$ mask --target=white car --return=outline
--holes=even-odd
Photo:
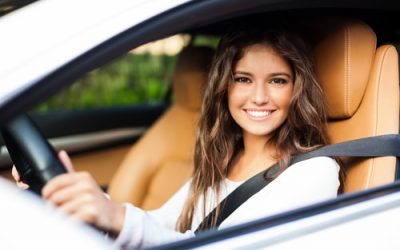
[[[369,136],[399,133],[399,72],[396,48],[400,43],[400,5],[395,1],[338,1],[258,0],[252,1],[228,0],[208,0],[198,1],[176,0],[64,1],[40,0],[4,14],[0,18],[0,125],[4,127],[20,115],[28,112],[55,148],[71,151],[72,159],[79,170],[89,170],[105,189],[110,186],[111,197],[122,201],[125,194],[144,208],[153,208],[157,206],[143,201],[148,192],[161,192],[150,179],[140,181],[140,176],[129,176],[116,169],[132,146],[173,103],[162,95],[157,103],[153,100],[114,106],[69,109],[59,106],[51,110],[44,107],[55,100],[36,106],[59,92],[65,97],[80,90],[85,93],[85,88],[72,85],[77,80],[84,84],[86,77],[103,71],[97,69],[121,56],[140,52],[139,46],[172,36],[190,44],[198,37],[208,37],[208,41],[216,41],[229,24],[235,21],[262,20],[266,26],[287,21],[312,41],[317,69],[327,96],[328,110],[344,105],[345,113],[330,115],[329,133],[334,143]],[[345,191],[338,198],[222,230],[205,232],[194,238],[161,246],[153,249],[257,249],[261,248],[276,249],[400,249],[397,230],[400,226],[400,182],[396,181],[397,167],[395,157],[347,160]],[[9,178],[11,162],[3,142],[1,142],[0,169],[3,176]],[[134,192],[118,185],[123,182],[122,176],[141,183],[140,198],[132,198]],[[179,181],[170,181],[167,196],[183,183],[184,175]],[[140,61],[132,61],[132,71],[141,67]],[[149,80],[147,81],[167,93],[169,86],[161,87]],[[156,153],[148,148],[146,157],[155,157]],[[104,81],[113,81],[119,77],[115,75]],[[160,65],[166,64],[168,56]]]

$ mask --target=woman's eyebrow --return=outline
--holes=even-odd
[[[245,75],[251,76],[252,74],[248,72],[242,71],[235,71],[232,73],[236,74]]]
[[[269,75],[273,77],[278,76],[282,76],[282,75],[287,77],[291,79],[292,78],[292,74],[291,74],[284,72],[274,72],[276,73],[272,73]]]
[[[292,74],[285,72],[274,72],[269,75],[269,77],[284,76],[288,77],[288,78],[292,79]],[[241,75],[252,76],[252,74],[248,72],[244,71],[242,71],[238,70],[240,71],[235,71],[233,72],[235,76],[236,75],[238,74]]]

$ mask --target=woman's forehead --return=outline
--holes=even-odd
[[[235,66],[234,71],[270,71],[283,72],[291,75],[292,71],[290,66],[286,59],[276,51],[273,47],[263,44],[254,44],[249,46],[244,50],[241,58],[237,62]]]

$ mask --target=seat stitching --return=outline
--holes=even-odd
[[[346,27],[345,32],[345,45],[344,43],[345,48],[344,53],[345,51],[345,73],[344,71],[345,77],[345,91],[344,95],[345,101],[345,109],[346,115],[350,113],[349,102],[349,72],[350,58],[349,54],[350,38],[349,33],[350,31],[348,27]]]
[[[381,59],[379,63],[379,68],[378,81],[376,95],[377,105],[379,102],[379,98],[380,86],[382,83],[382,78],[383,74],[382,73],[383,69],[383,65],[385,62],[386,56],[390,48],[389,46],[387,47],[386,47],[382,55]],[[368,187],[369,187],[374,175],[375,169],[376,168],[375,164],[375,160],[376,159],[372,158],[372,167],[370,173],[370,178],[368,178]],[[379,119],[376,119],[375,124],[375,128],[374,135],[377,135]],[[375,109],[375,114],[376,118],[380,117],[378,115],[379,109],[376,104]]]

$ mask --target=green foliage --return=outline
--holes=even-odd
[[[220,38],[215,36],[208,36],[198,35],[194,37],[192,43],[193,46],[208,46],[213,48],[217,48]]]
[[[127,55],[99,69],[92,71],[73,84],[67,89],[38,106],[36,110],[42,112],[57,109],[72,109],[113,106],[118,106],[131,104],[148,103],[162,101],[170,85],[170,79],[175,62],[176,56],[172,56],[164,55],[156,56],[148,54],[138,54],[128,53]]]

